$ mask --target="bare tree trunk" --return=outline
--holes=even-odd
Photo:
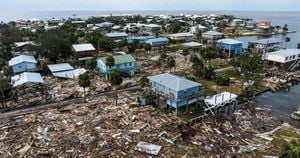
[[[118,105],[117,100],[118,100],[117,87],[115,87],[115,105],[117,106]]]
[[[84,93],[84,102],[86,102],[86,92],[85,87],[83,87]]]

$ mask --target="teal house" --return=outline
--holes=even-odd
[[[178,76],[168,73],[163,73],[165,74],[161,74],[153,76],[148,77],[150,89],[163,96],[165,104],[169,107],[176,109],[176,113],[178,113],[178,109],[197,102],[197,101],[202,99],[202,86],[201,84],[187,79],[183,77]]]
[[[107,66],[106,65],[106,58],[108,57],[103,57],[98,59],[97,62],[97,66],[100,72],[104,74],[106,80],[108,79],[110,74],[111,74],[113,70],[119,70],[124,73],[125,73],[130,76],[133,76],[135,73],[136,67],[137,65],[135,59],[129,54],[125,54],[127,55],[119,55],[113,56],[113,57],[115,61],[115,65],[111,67]]]

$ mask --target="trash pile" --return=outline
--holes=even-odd
[[[142,157],[156,156],[161,157],[199,157],[204,156],[219,157],[237,155],[246,153],[267,150],[272,147],[270,136],[258,135],[275,128],[267,125],[273,121],[273,118],[267,115],[269,111],[260,109],[255,112],[248,110],[242,109],[234,113],[231,119],[215,120],[217,119],[208,118],[204,121],[193,124],[183,121],[177,117],[168,115],[163,113],[151,106],[139,106],[136,101],[141,92],[129,92],[124,93],[120,93],[117,101],[119,105],[115,106],[115,101],[113,97],[103,96],[83,104],[72,104],[60,109],[50,109],[1,120],[0,131],[0,157],[126,157],[133,157],[137,156]]]

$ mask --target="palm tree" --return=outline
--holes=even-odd
[[[280,156],[278,157],[283,158],[299,158],[300,156],[300,140],[291,140],[290,142],[286,143],[283,144],[281,148]]]
[[[106,66],[108,66],[110,68],[115,65],[115,58],[114,60],[113,56],[108,56],[106,59],[106,64],[105,62]]]
[[[85,73],[80,75],[79,75],[78,79],[78,83],[80,87],[83,87],[84,93],[84,98],[86,98],[86,92],[85,88],[90,86],[91,83],[89,77],[87,73]]]
[[[171,73],[171,69],[175,67],[176,66],[176,62],[174,58],[170,56],[167,58],[166,64],[169,69],[170,69],[170,71]]]
[[[110,78],[110,83],[113,87],[114,85],[115,93],[115,103],[117,106],[117,98],[118,100],[117,90],[118,86],[122,84],[123,80],[121,72],[118,70],[114,70],[111,74],[109,80]]]
[[[108,68],[109,66],[109,69],[111,69],[115,64],[115,60],[113,56],[108,56],[106,59],[106,63],[105,63]],[[106,79],[108,79],[107,73],[108,75],[110,72],[110,70],[109,70],[108,71],[105,75]]]

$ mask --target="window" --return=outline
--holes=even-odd
[[[295,59],[295,57],[297,56],[293,55],[293,59]]]
[[[132,63],[129,63],[129,66],[132,66]]]
[[[300,58],[300,54],[298,54],[298,58]]]
[[[286,62],[288,59],[288,57],[286,57]]]

